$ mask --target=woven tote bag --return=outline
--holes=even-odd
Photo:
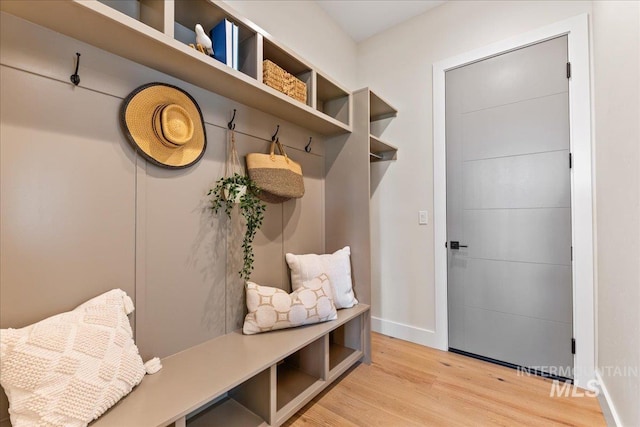
[[[279,140],[275,140],[271,145],[269,154],[255,153],[249,153],[246,157],[247,168],[249,176],[261,190],[258,196],[261,200],[272,203],[281,203],[291,198],[301,198],[305,191],[301,165],[289,158]],[[280,155],[275,154],[275,149],[277,145]]]

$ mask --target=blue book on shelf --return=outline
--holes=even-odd
[[[233,46],[232,48],[233,40],[233,25],[228,19],[223,19],[210,31],[210,35],[213,42],[214,58],[231,67],[233,66]]]
[[[232,31],[232,64],[233,68],[237,70],[239,69],[238,56],[238,48],[239,50],[238,43],[238,34],[239,30],[237,25],[233,24]]]

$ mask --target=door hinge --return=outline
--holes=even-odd
[[[569,153],[569,167],[571,170],[572,166],[572,153]]]
[[[576,354],[576,342],[575,338],[572,338],[571,343],[571,348],[572,354]]]
[[[566,64],[566,76],[568,79],[571,78],[571,64],[572,63],[568,62]]]

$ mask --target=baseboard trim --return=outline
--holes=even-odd
[[[596,369],[595,376],[602,395],[605,399],[599,399],[600,404],[606,404],[608,411],[611,416],[612,420],[607,417],[606,409],[605,411],[603,407],[603,412],[608,426],[613,420],[613,425],[618,427],[622,427],[623,425],[619,416],[613,403],[610,395],[602,378],[598,369]]]
[[[371,319],[371,327],[372,331],[376,332],[396,338],[408,341],[430,347],[442,350],[439,345],[439,339],[434,331],[400,323],[372,316]]]

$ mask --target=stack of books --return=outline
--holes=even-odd
[[[211,29],[210,34],[213,44],[214,58],[227,65],[237,70],[239,66],[238,61],[238,26],[226,19],[224,19]]]

